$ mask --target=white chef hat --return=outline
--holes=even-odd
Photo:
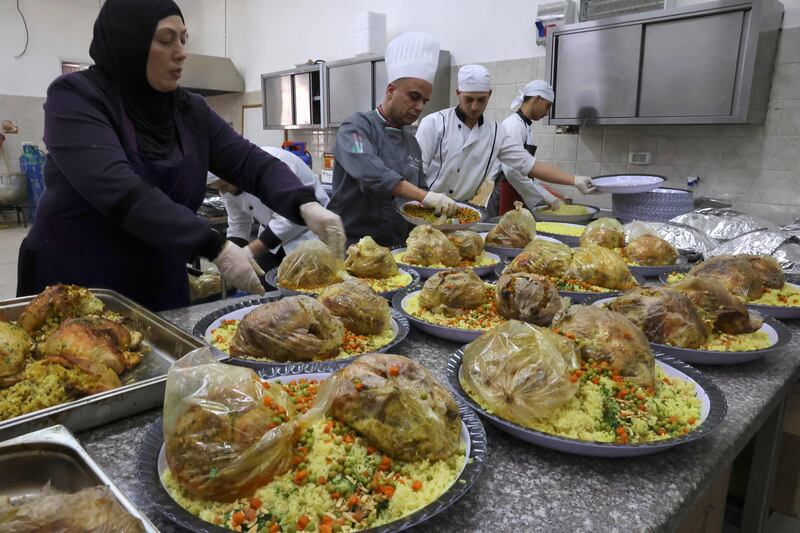
[[[387,46],[385,56],[388,82],[392,82],[401,78],[408,77],[422,79],[433,84],[438,62],[440,47],[438,42],[429,34],[422,32],[406,32],[394,38]]]
[[[207,185],[210,185],[221,179],[222,178],[220,178],[209,171],[208,173],[207,171]]]
[[[487,92],[491,90],[491,77],[489,72],[484,66],[473,64],[465,65],[458,70],[458,90],[465,92]]]
[[[524,99],[524,97],[529,96],[529,97],[538,96],[547,101],[552,103],[554,100],[554,90],[550,84],[543,80],[533,80],[527,84],[524,88],[520,90],[518,94],[512,102],[510,108],[514,109],[521,105]]]

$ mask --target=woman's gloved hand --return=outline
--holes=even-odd
[[[558,197],[553,196],[549,196],[544,198],[545,203],[548,205],[549,209],[553,211],[557,211],[561,207],[562,203]]]
[[[346,236],[341,219],[338,215],[327,209],[317,202],[310,202],[300,206],[301,215],[305,222],[307,227],[322,240],[337,257],[344,258]]]
[[[219,254],[213,261],[226,283],[252,294],[261,295],[265,294],[265,290],[261,284],[260,277],[264,275],[263,271],[254,260],[252,252],[247,247],[241,248],[228,240]]]
[[[596,188],[594,186],[591,178],[586,176],[580,176],[576,175],[575,178],[574,185],[578,191],[582,194],[586,195],[595,192]]]
[[[435,214],[439,215],[443,213],[447,215],[451,215],[455,213],[458,207],[457,203],[453,200],[444,194],[430,191],[422,201],[423,207],[432,208]]]

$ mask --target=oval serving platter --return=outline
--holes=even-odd
[[[280,287],[277,282],[277,267],[269,270],[265,275],[265,282],[283,295],[305,295],[315,297],[320,293],[297,291]],[[418,272],[412,268],[402,266],[398,266],[399,270],[406,274],[410,275],[412,279],[408,285],[399,288],[376,293],[390,301],[392,296],[399,291],[416,286],[420,281],[420,276]],[[356,279],[360,278],[352,276]]]
[[[420,266],[397,262],[406,270],[413,270],[418,276],[418,278],[427,279],[439,272],[448,270],[460,267],[439,268]],[[484,251],[494,262],[490,265],[475,267],[465,267],[472,269],[478,276],[482,277],[491,273],[497,264],[502,263],[502,259],[496,254],[488,251]],[[392,250],[393,255],[401,254],[406,251],[406,247],[400,247]],[[409,287],[413,287],[412,283]],[[394,293],[404,289],[400,289]]]

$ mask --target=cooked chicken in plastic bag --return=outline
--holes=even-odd
[[[525,272],[547,276],[561,277],[565,275],[572,259],[573,249],[562,243],[557,243],[541,240],[534,240],[518,255],[514,258],[504,271],[509,273],[520,272]]]
[[[670,288],[682,292],[691,300],[710,329],[721,332],[733,334],[753,332],[761,327],[762,321],[758,316],[750,314],[744,302],[729,292],[723,283],[716,278],[700,275],[702,276],[688,276],[676,283],[670,284]]]
[[[503,274],[499,279],[496,286],[496,302],[499,313],[506,318],[519,320],[541,326],[549,325],[555,315],[563,306],[562,300],[555,285],[547,278],[539,275],[521,272],[523,273]]]
[[[81,286],[57,284],[48,287],[27,304],[17,321],[18,325],[32,335],[36,334],[41,328],[52,329],[58,326],[64,319],[101,314],[104,309],[103,303],[87,289]]]
[[[306,240],[301,243],[283,259],[277,271],[277,282],[280,287],[288,289],[311,289],[329,285],[341,281],[346,273],[343,260],[335,256],[323,242],[318,240]]]
[[[145,531],[143,524],[139,519],[131,515],[117,500],[110,488],[103,486],[88,487],[73,493],[68,493],[53,489],[48,483],[39,494],[30,494],[10,496],[0,496],[0,529],[5,533],[30,533],[34,532],[63,533],[136,533]]]
[[[405,461],[441,460],[451,457],[460,447],[461,420],[458,406],[450,394],[424,366],[404,356],[374,353],[362,356],[321,383],[319,397],[331,396],[330,414],[339,421],[350,426],[388,456]]]
[[[0,388],[8,386],[17,381],[14,377],[23,371],[32,356],[34,347],[34,342],[30,335],[21,327],[11,322],[0,321]]]
[[[523,248],[535,239],[536,231],[536,222],[534,216],[528,209],[524,208],[522,203],[517,201],[513,210],[507,212],[503,215],[495,226],[491,229],[486,237],[486,244],[493,246],[505,248]]]
[[[745,300],[752,300],[760,297],[765,293],[764,279],[745,256],[720,255],[712,257],[692,267],[687,276],[698,276],[703,275],[713,277],[723,283],[729,292]]]
[[[639,265],[646,266],[666,266],[675,264],[678,259],[678,252],[670,243],[658,236],[654,235],[644,235],[631,242],[628,243],[625,249],[625,254],[628,260]]]
[[[438,264],[449,266],[455,266],[459,264],[461,259],[458,249],[447,237],[443,232],[428,225],[420,225],[413,228],[406,241],[407,247],[403,257],[404,261],[408,263],[423,266]]]
[[[569,275],[579,280],[596,286],[618,290],[627,290],[637,285],[636,280],[620,255],[612,250],[597,245],[590,244],[574,249],[569,269]]]
[[[345,328],[354,333],[361,335],[376,335],[385,331],[390,326],[391,312],[387,300],[377,294],[366,284],[356,279],[351,279],[344,282],[326,287],[318,296],[318,300],[335,316],[341,319]]]
[[[482,280],[476,275],[472,269],[452,269],[438,272],[426,280],[420,293],[419,302],[420,307],[437,313],[453,316],[463,313],[463,309],[474,309],[487,302],[486,288]]]
[[[785,283],[785,275],[781,265],[773,256],[757,255],[743,255],[760,277],[765,287],[775,289],[782,289]]]
[[[207,348],[201,348],[188,354],[176,362],[168,372],[165,395],[163,424],[167,462],[172,473],[183,488],[198,499],[228,502],[251,495],[255,490],[287,470],[291,463],[296,435],[322,416],[324,409],[313,407],[303,415],[297,415],[290,397],[280,386],[265,388],[255,371],[242,367],[217,363]]]
[[[573,305],[557,315],[553,323],[553,329],[570,338],[574,338],[584,360],[605,361],[623,377],[628,377],[638,385],[648,387],[654,386],[655,372],[655,363],[647,337],[635,324],[622,315],[596,306]]]
[[[590,244],[594,244],[602,247],[611,249],[618,248],[623,248],[625,244],[625,231],[621,223],[614,219],[608,218],[600,218],[587,225],[580,238],[580,244],[582,247]]]
[[[609,309],[624,316],[640,328],[651,342],[693,349],[699,348],[707,342],[710,331],[692,301],[684,294],[671,288],[660,286],[636,287],[607,304]]]
[[[484,248],[483,238],[477,232],[466,230],[457,230],[446,233],[449,240],[455,245],[459,252],[461,258],[467,260],[474,260],[480,256]]]
[[[460,376],[461,384],[470,395],[483,406],[499,416],[523,425],[527,425],[538,418],[547,416],[571,399],[577,392],[579,383],[570,379],[572,373],[580,368],[580,355],[574,342],[547,329],[514,320],[510,320],[482,335],[465,347]]]
[[[307,361],[330,358],[339,354],[343,342],[344,330],[342,321],[336,317],[322,304],[313,298],[305,295],[297,295],[261,305],[246,315],[238,326],[229,351],[232,356],[242,356],[254,358],[264,358],[276,361]]]
[[[378,245],[370,236],[365,236],[356,243],[348,247],[345,265],[347,272],[355,276],[362,278],[374,278],[383,279],[395,276],[398,272],[398,266],[389,248]]]

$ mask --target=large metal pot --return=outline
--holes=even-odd
[[[22,173],[0,173],[0,206],[5,206],[22,205],[26,203],[27,196],[26,193],[26,175]]]

